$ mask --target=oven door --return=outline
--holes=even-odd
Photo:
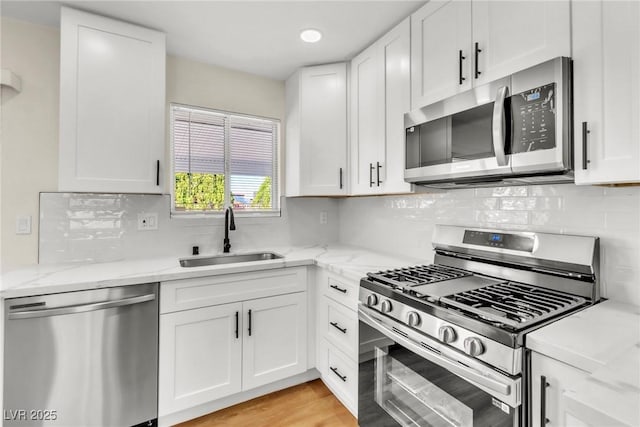
[[[362,305],[359,309],[360,328],[359,397],[358,423],[363,427],[414,426],[505,427],[520,426],[521,415],[521,378],[506,376],[475,360]]]

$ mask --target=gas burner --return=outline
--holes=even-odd
[[[369,278],[376,282],[407,293],[412,293],[410,288],[463,277],[470,276],[472,273],[460,269],[434,264],[436,265],[422,265],[390,270],[376,272],[366,274]]]
[[[466,314],[497,324],[515,329],[519,329],[525,326],[563,313],[585,304],[586,300],[581,297],[536,286],[512,282],[505,282],[473,290],[451,294],[440,299],[440,303],[444,306],[455,307]]]

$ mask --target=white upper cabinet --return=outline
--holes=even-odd
[[[472,81],[471,72],[472,68],[471,31],[471,0],[449,0],[445,1],[435,0],[429,2],[423,7],[411,16],[411,37],[412,41],[411,64],[412,110],[471,88]]]
[[[332,64],[302,68],[289,78],[286,83],[287,116],[286,121],[286,196],[347,195],[347,72],[346,63]]]
[[[61,14],[60,144],[59,151],[59,191],[145,193],[163,193],[162,177],[165,166],[165,35],[159,32],[95,15],[63,7]]]
[[[570,4],[569,0],[549,1],[532,0],[520,1],[482,1],[472,1],[472,12],[473,44],[471,53],[476,66],[471,73],[477,84],[483,84],[559,56],[571,56],[570,23]],[[479,50],[476,61],[476,42]],[[480,74],[476,76],[476,69]]]
[[[531,0],[515,1],[452,0],[444,1],[433,0],[412,15],[412,109],[419,108],[473,87],[508,75],[558,56],[570,56],[570,5],[568,0],[550,1]]]
[[[573,27],[574,93],[574,128],[575,178],[577,184],[608,184],[640,181],[640,3],[633,1],[581,1],[572,3]]]
[[[351,65],[351,137],[350,141],[351,157],[351,184],[350,193],[355,195],[411,192],[411,185],[404,182],[404,113],[410,110],[410,18],[408,18],[352,60]]]

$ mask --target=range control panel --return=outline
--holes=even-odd
[[[499,248],[527,252],[532,252],[534,247],[534,237],[525,236],[505,233],[478,231],[474,230],[465,230],[463,239],[463,243],[475,245]]]

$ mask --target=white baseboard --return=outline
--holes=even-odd
[[[158,422],[159,427],[169,426],[208,414],[227,407],[253,399],[260,396],[320,378],[320,373],[314,368],[301,374],[244,392],[238,393],[227,397],[203,404],[178,412],[159,417]]]

